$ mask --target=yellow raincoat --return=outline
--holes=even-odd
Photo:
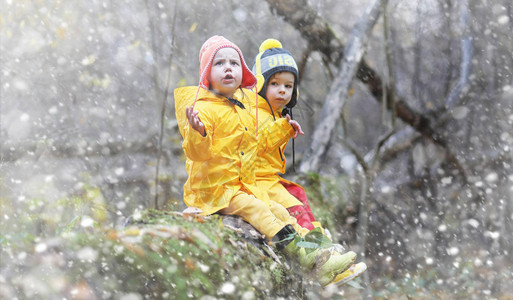
[[[278,173],[285,173],[286,161],[284,151],[288,143],[288,140],[284,140],[285,141],[275,149],[262,154],[257,157],[256,166],[256,176],[257,186],[260,190],[267,191],[269,198],[287,208],[304,204],[288,192],[285,187],[279,182],[283,182],[303,188],[299,185],[293,182],[287,180],[279,176]],[[269,135],[274,133],[270,131],[274,128],[268,125],[274,123],[274,120],[271,109],[265,99],[260,98],[258,105],[259,112],[259,123],[260,133],[265,132]],[[284,120],[281,115],[281,111],[277,112],[274,112],[276,120]]]
[[[189,177],[184,186],[184,201],[188,207],[199,207],[205,215],[211,214],[229,206],[230,201],[239,190],[245,190],[264,202],[269,203],[269,199],[266,193],[257,188],[255,181],[255,166],[256,158],[263,153],[275,150],[280,145],[295,133],[291,125],[284,119],[266,125],[270,129],[260,131],[257,139],[255,132],[256,125],[255,118],[255,110],[250,101],[255,92],[247,91],[245,97],[238,93],[233,97],[245,105],[244,109],[229,102],[227,98],[215,94],[200,87],[194,110],[199,111],[199,117],[205,126],[207,134],[205,138],[188,125],[184,107],[192,105],[198,88],[193,86],[175,89],[174,94],[176,115],[180,132],[184,139],[182,147],[187,157],[186,166]]]

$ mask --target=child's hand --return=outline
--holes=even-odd
[[[190,107],[186,107],[186,115],[189,122],[189,123],[193,129],[197,131],[204,137],[206,136],[206,132],[204,124],[201,121],[198,115],[199,113],[198,111],[194,111],[192,106]]]
[[[301,128],[300,124],[296,121],[295,120],[291,120],[291,118],[289,114],[287,114],[286,117],[286,119],[289,123],[294,129],[295,131],[295,135],[294,133],[293,139],[296,139],[298,135],[304,135],[304,133]]]

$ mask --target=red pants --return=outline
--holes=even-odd
[[[315,227],[312,222],[316,221],[312,213],[309,205],[307,196],[304,190],[299,186],[291,184],[284,182],[280,182],[287,190],[287,191],[301,202],[303,203],[303,206],[297,205],[299,206],[294,206],[287,209],[290,215],[296,218],[297,222],[300,226],[311,230]]]

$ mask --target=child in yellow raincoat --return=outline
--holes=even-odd
[[[257,155],[273,150],[285,140],[296,135],[299,124],[283,118],[268,125],[269,129],[258,135],[258,117],[257,110],[251,108],[248,97],[236,97],[235,92],[241,88],[254,88],[256,79],[247,66],[240,50],[235,44],[220,36],[213,36],[204,43],[200,51],[200,81],[198,87],[185,87],[176,89],[174,93],[177,118],[184,141],[182,147],[186,156],[186,167],[189,177],[184,186],[184,202],[190,207],[199,207],[204,215],[218,213],[239,216],[253,226],[275,244],[276,248],[297,259],[302,267],[313,272],[320,284],[325,285],[332,281],[334,277],[347,269],[357,257],[353,251],[343,255],[338,253],[328,253],[321,248],[311,252],[300,246],[300,242],[308,237],[308,230],[298,225],[296,221],[283,206],[268,198],[266,193],[258,189],[255,183],[255,163]],[[186,120],[183,116],[185,106]]]
[[[260,101],[258,107],[260,132],[273,129],[265,126],[285,117],[289,121],[292,108],[296,105],[298,97],[298,70],[294,59],[288,50],[284,49],[279,41],[274,39],[268,39],[261,44],[253,67],[253,71],[257,78],[257,91],[264,101]],[[258,156],[256,166],[256,184],[259,189],[267,192],[269,197],[289,210],[290,215],[296,218],[299,225],[310,230],[321,227],[320,223],[316,221],[311,211],[305,191],[299,184],[287,180],[278,175],[278,173],[285,173],[286,161],[284,153],[288,141],[284,140],[282,144],[275,149]],[[364,272],[367,267],[363,262],[353,266],[348,270],[334,279],[334,283],[343,284]]]

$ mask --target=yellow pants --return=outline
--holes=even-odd
[[[288,208],[299,205],[303,206],[303,203],[293,196],[281,183],[281,182],[272,178],[271,180],[259,179],[256,183],[257,187],[261,190],[267,192],[270,199],[272,199],[286,208]]]
[[[239,190],[231,200],[229,206],[219,211],[220,214],[235,215],[239,216],[244,220],[249,223],[261,233],[265,235],[268,240],[270,240],[282,229],[287,225],[291,225],[298,232],[300,236],[304,236],[309,230],[300,226],[297,222],[295,218],[290,215],[286,208],[276,202],[271,200],[269,205],[243,190]]]

